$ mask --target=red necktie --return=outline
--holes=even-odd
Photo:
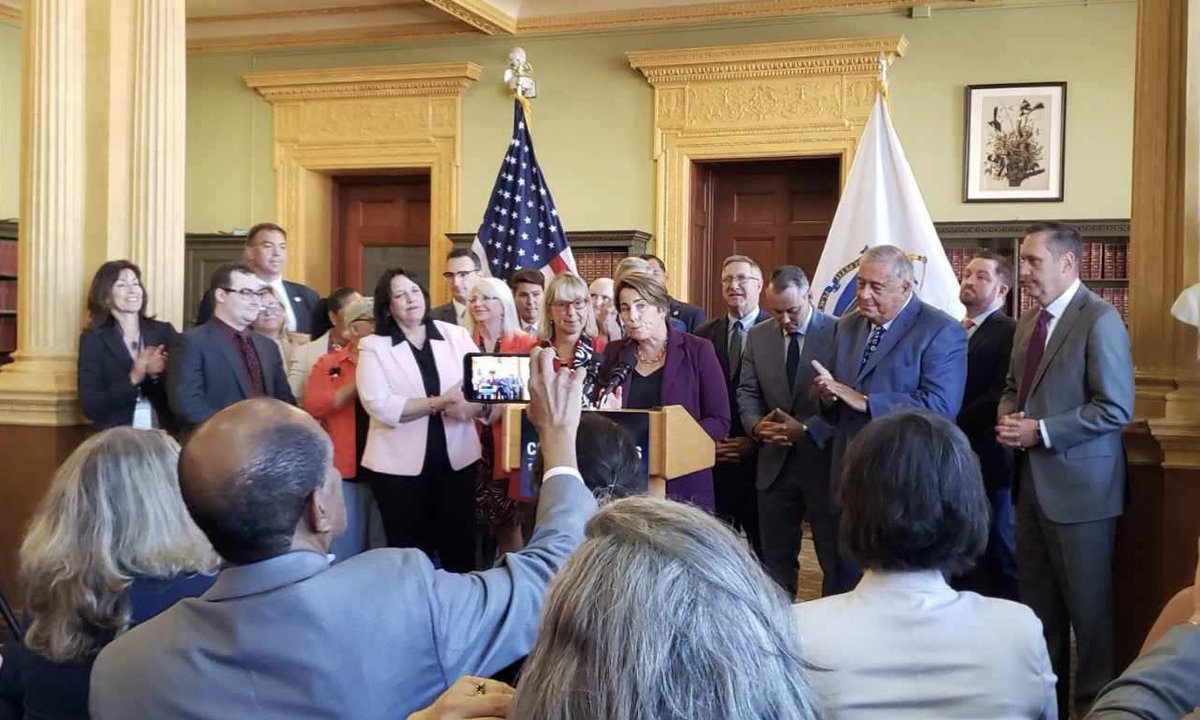
[[[249,332],[237,334],[239,348],[244,359],[249,377],[252,397],[260,397],[266,395],[261,363]]]
[[[1024,411],[1030,391],[1036,372],[1044,353],[1047,336],[1048,323],[1053,316],[1044,309],[1039,314],[1026,351],[1025,362],[1021,383],[1019,388],[1018,411]]]

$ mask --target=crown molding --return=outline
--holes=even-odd
[[[417,23],[371,27],[360,27],[323,31],[312,31],[240,36],[222,36],[188,39],[187,52],[205,53],[210,52],[231,52],[253,50],[364,45],[419,39],[430,39],[478,35],[477,31],[456,21]]]
[[[295,70],[255,73],[244,76],[244,82],[270,102],[317,99],[365,98],[416,96],[438,97],[457,96],[481,76],[482,67],[472,62],[459,62],[357,67],[316,70]]]
[[[287,19],[361,14],[408,8],[422,8],[426,6],[423,0],[410,0],[406,2],[388,2],[347,6],[319,7],[314,8],[213,15],[194,16],[186,18],[189,25],[275,19]]]
[[[425,0],[426,3],[456,18],[487,35],[512,35],[517,32],[518,24],[517,20],[484,0]]]
[[[652,85],[671,83],[843,73],[878,73],[881,55],[888,63],[904,54],[908,42],[903,35],[890,36],[692,48],[626,52],[631,67],[641,71]]]

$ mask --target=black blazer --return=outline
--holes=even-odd
[[[741,437],[746,435],[741,419],[736,396],[736,392],[739,382],[741,358],[736,359],[734,368],[739,373],[730,378],[731,369],[728,348],[729,321],[727,313],[701,324],[694,332],[695,335],[708,339],[714,346],[726,380],[731,411],[731,422],[730,437]],[[756,317],[752,320],[751,327],[770,319],[768,314],[760,309]],[[748,339],[743,338],[743,349]],[[748,333],[750,327],[745,327],[743,331]]]
[[[320,298],[316,291],[305,285],[284,280],[283,283],[297,323],[296,332],[312,334],[313,318]],[[214,304],[211,290],[205,292],[198,311],[195,325],[199,326],[209,321],[212,317]]]
[[[171,354],[167,382],[169,403],[184,430],[191,429],[225,407],[250,397],[249,378],[241,356],[213,319],[180,335],[176,350]],[[250,333],[260,361],[267,395],[294,405],[296,401],[290,389],[278,346],[272,341],[255,333]]]
[[[995,437],[998,403],[1004,390],[1013,344],[1016,322],[999,310],[989,315],[969,339],[968,347],[967,372],[962,406],[956,421],[967,437],[980,460],[985,487],[989,491],[1011,487],[1014,464],[1013,451],[1000,445]]]
[[[696,329],[705,322],[705,314],[702,308],[682,302],[669,296],[668,311],[669,318],[676,320],[682,323],[686,332],[695,333]]]
[[[165,378],[146,378],[137,386],[131,384],[128,375],[132,367],[132,358],[124,343],[120,326],[111,321],[96,329],[86,328],[80,335],[78,357],[77,388],[84,415],[100,430],[116,426],[132,424],[135,406],[140,390],[151,402],[158,417],[160,426],[170,432],[175,432],[177,427],[169,407],[165,386]],[[177,331],[170,323],[151,319],[141,319],[140,324],[142,342],[146,347],[161,345],[172,353],[178,337]]]

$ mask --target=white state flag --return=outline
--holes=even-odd
[[[858,147],[824,247],[816,273],[811,283],[818,309],[839,316],[854,306],[856,276],[861,255],[870,246],[888,244],[904,249],[913,261],[918,297],[959,320],[966,312],[958,297],[959,284],[941,243],[893,126],[882,97],[878,95]]]

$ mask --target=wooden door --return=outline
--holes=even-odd
[[[799,265],[811,279],[818,264],[838,201],[840,190],[840,159],[835,156],[776,161],[717,163],[711,165],[712,211],[708,224],[711,229],[707,247],[697,247],[697,233],[693,233],[693,257],[700,259],[695,266],[700,281],[692,286],[701,292],[694,302],[701,303],[710,314],[724,312],[719,279],[721,261],[731,254],[742,254],[751,257],[762,267],[765,281],[773,269],[784,264]]]
[[[332,268],[335,285],[345,285],[356,288],[368,295],[373,291],[376,280],[387,267],[400,266],[415,272],[425,279],[429,265],[430,199],[430,183],[428,174],[367,178],[338,178],[335,183],[338,213],[335,221],[338,238],[333,244]]]

